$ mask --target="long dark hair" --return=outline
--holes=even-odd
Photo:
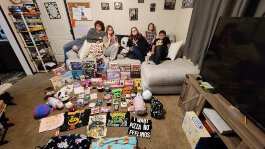
[[[152,30],[156,35],[156,28],[154,24],[155,23],[149,23],[148,26],[147,30],[149,31],[149,26],[152,25],[153,26],[153,30]]]
[[[100,24],[101,30],[102,31],[106,30],[105,29],[104,23],[102,21],[98,20],[94,23],[95,30],[96,28],[97,23],[99,26]]]
[[[112,34],[114,34],[114,30],[112,26],[110,25],[109,24],[106,28],[106,32],[105,30],[107,36],[108,34],[109,27],[110,28],[112,28],[113,32]]]
[[[143,35],[140,34],[138,29],[136,27],[132,27],[131,29],[131,33],[129,37],[132,41],[134,39],[138,39]],[[135,35],[132,34],[132,30],[134,29],[137,30],[137,34]]]

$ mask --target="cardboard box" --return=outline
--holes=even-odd
[[[185,133],[188,140],[190,144],[192,149],[202,149],[206,148],[207,144],[208,144],[209,140],[211,137],[207,130],[206,129],[203,125],[198,117],[195,113],[196,112],[191,111],[190,112],[186,112],[186,113],[183,120],[182,125],[183,130]]]

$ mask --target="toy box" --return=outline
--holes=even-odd
[[[107,69],[107,79],[110,80],[120,79],[120,69]]]
[[[141,72],[139,71],[132,71],[131,74],[131,78],[141,78]]]
[[[79,77],[83,75],[83,71],[81,70],[72,70],[73,79],[75,80],[79,80],[81,78]]]
[[[193,149],[197,149],[201,148],[202,149],[206,148],[208,142],[211,136],[210,135],[204,126],[201,122],[197,115],[192,111],[188,112],[186,112],[186,113],[183,120],[182,125],[183,131],[184,131],[189,142],[192,148]]]
[[[131,68],[131,65],[129,64],[121,64],[120,66],[121,72],[130,72]]]
[[[64,72],[61,76],[62,79],[64,83],[69,83],[73,82],[73,78],[72,73],[71,71],[66,71],[68,72]]]
[[[121,71],[121,79],[130,79],[131,78],[131,74],[130,71]]]
[[[64,85],[64,81],[62,80],[61,76],[56,76],[50,79],[50,80],[54,89],[55,90],[63,86]]]
[[[142,84],[141,79],[134,79],[134,86],[137,87],[142,86]]]
[[[54,76],[59,76],[63,74],[66,70],[65,69],[65,65],[63,65],[57,68],[53,69],[52,68],[52,72]]]
[[[73,70],[81,70],[83,65],[81,62],[70,62],[71,68]]]
[[[134,84],[133,80],[125,80],[125,81],[124,85],[127,86],[133,86]]]
[[[112,69],[119,69],[119,64],[117,63],[110,62],[109,64],[109,68]]]
[[[97,73],[106,72],[106,68],[103,58],[96,58],[96,61]]]
[[[141,71],[141,65],[139,64],[132,64],[131,67],[131,71]]]

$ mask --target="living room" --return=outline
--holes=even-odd
[[[212,148],[264,148],[265,129],[262,106],[265,102],[262,100],[264,88],[262,75],[264,63],[264,1],[236,0],[232,2],[228,0],[165,0],[161,1],[153,0],[102,1],[86,0],[61,0],[57,1],[45,0],[4,0],[0,2],[1,16],[1,26],[26,76],[21,77],[15,82],[0,80],[1,102],[1,148],[50,148],[54,147],[65,148],[100,148]]]

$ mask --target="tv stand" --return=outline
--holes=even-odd
[[[215,94],[204,91],[199,85],[200,80],[196,79],[199,77],[196,75],[192,75],[188,74],[190,75],[186,75],[186,79],[184,82],[181,93],[178,105],[179,105],[183,113],[187,111],[194,111],[199,116],[203,114],[202,111],[206,104],[211,106],[211,108],[215,109],[218,113],[234,131],[236,133],[233,135],[224,135],[220,134],[209,120],[208,121],[212,127],[225,144],[229,149],[246,149],[250,148],[257,149],[261,149],[265,148],[265,134],[258,128],[249,120],[247,120],[245,116],[236,108],[230,104],[228,100],[226,100],[223,96],[218,93]],[[204,116],[206,119],[207,121],[207,116]]]

